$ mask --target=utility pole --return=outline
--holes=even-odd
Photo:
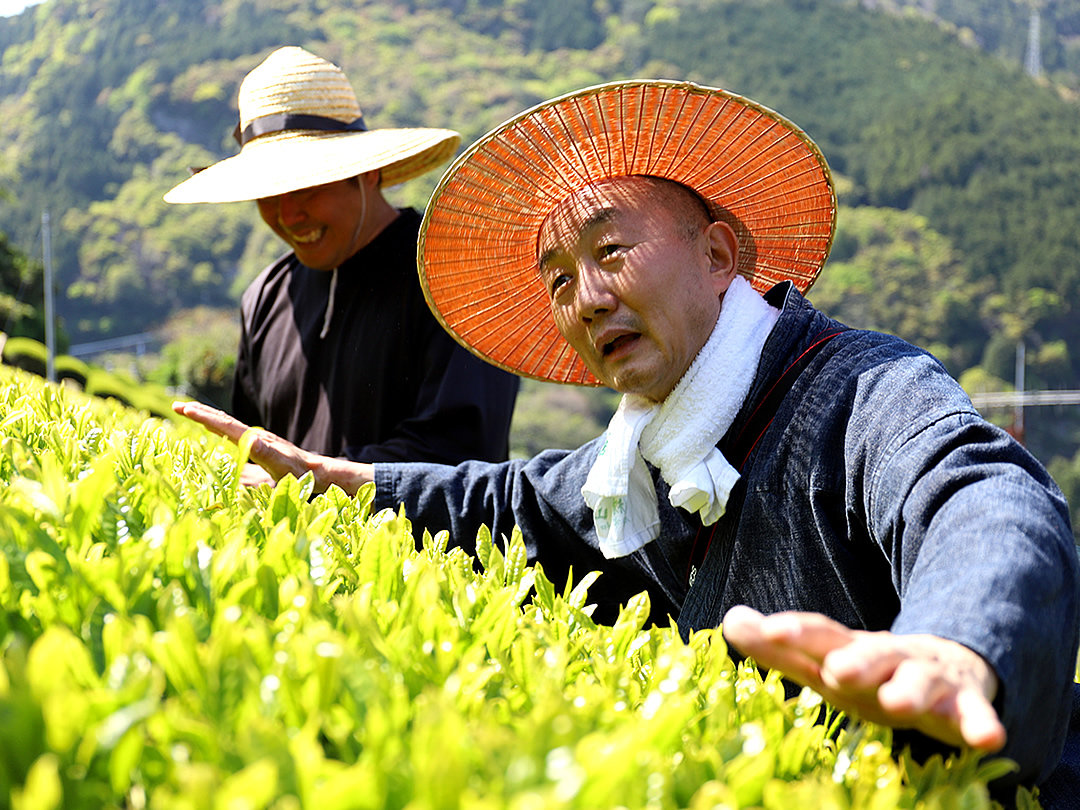
[[[1019,396],[1014,406],[1013,428],[1012,433],[1017,440],[1024,444],[1024,406],[1026,347],[1025,341],[1021,338],[1016,345],[1015,372],[1015,389]]]
[[[1036,78],[1040,76],[1042,72],[1040,27],[1041,27],[1040,13],[1037,5],[1033,5],[1030,12],[1029,18],[1027,50],[1025,60],[1025,69],[1029,76]]]
[[[46,377],[50,382],[55,382],[55,353],[54,316],[53,285],[51,252],[50,215],[46,209],[42,215],[42,227],[44,278],[45,342],[46,346]]]

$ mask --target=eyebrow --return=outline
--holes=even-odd
[[[617,218],[618,212],[615,207],[607,207],[598,210],[582,223],[578,233],[582,233],[599,225],[610,223]],[[543,272],[544,268],[559,252],[559,247],[552,247],[542,253],[539,258],[537,266],[540,272]]]

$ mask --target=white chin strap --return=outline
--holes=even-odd
[[[324,316],[324,321],[319,335],[320,339],[324,339],[328,333],[333,316],[336,290],[338,278],[338,269],[336,266],[332,272],[331,284]],[[366,215],[366,189],[364,188],[363,181],[358,178],[359,185],[362,195],[358,231],[364,227],[364,222]]]

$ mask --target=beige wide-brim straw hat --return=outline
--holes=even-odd
[[[418,248],[419,270],[427,301],[444,326],[461,344],[493,364],[520,375],[543,380],[588,385],[599,384],[555,327],[547,293],[538,273],[537,241],[541,224],[557,204],[589,183],[626,175],[647,175],[675,180],[696,190],[737,233],[740,249],[738,269],[760,292],[788,279],[802,292],[810,287],[827,258],[835,230],[836,198],[827,162],[811,139],[787,119],[755,102],[717,88],[666,80],[632,80],[591,87],[545,102],[514,117],[477,141],[452,164],[436,187],[425,213]]]
[[[432,128],[400,128],[366,129],[355,93],[341,68],[299,47],[289,46],[274,51],[244,78],[238,94],[239,124],[236,134],[242,145],[240,153],[201,170],[164,195],[166,203],[228,202],[258,199],[353,177],[376,169],[381,170],[380,185],[391,186],[422,175],[450,159],[460,143],[460,135],[452,130]]]

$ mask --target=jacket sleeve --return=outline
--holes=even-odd
[[[1044,779],[1060,757],[1069,716],[1080,629],[1080,572],[1065,499],[1044,468],[1016,440],[977,414],[966,397],[939,367],[929,361],[906,373],[916,375],[898,384],[863,381],[848,449],[859,447],[866,483],[863,490],[871,531],[889,558],[902,606],[891,630],[898,633],[928,633],[954,640],[981,654],[996,671],[1000,683],[996,706],[1009,736],[1002,755],[1021,765],[1016,780]],[[892,438],[875,446],[858,438],[870,434]]]
[[[375,463],[375,509],[403,507],[418,536],[425,530],[433,533],[447,529],[451,536],[451,544],[473,552],[476,535],[481,526],[489,527],[494,538],[510,536],[516,524],[525,536],[530,559],[535,560],[549,553],[539,547],[538,538],[544,538],[545,546],[576,546],[591,529],[591,518],[579,494],[577,498],[569,497],[557,484],[558,479],[572,479],[581,467],[583,451],[549,450],[527,461],[517,460],[500,463],[466,462],[456,466],[421,463]]]
[[[596,455],[597,439],[574,451],[548,450],[529,460],[494,464],[471,461],[455,466],[409,463],[375,464],[375,509],[403,507],[418,543],[425,529],[433,534],[444,529],[449,531],[450,545],[474,554],[476,535],[481,526],[487,526],[496,542],[511,535],[515,525],[521,528],[530,564],[540,563],[546,576],[558,589],[594,570],[602,574],[589,589],[590,602],[596,606],[592,616],[598,622],[613,622],[621,605],[643,590],[651,592],[655,621],[662,622],[673,609],[632,556],[608,561],[599,552],[591,515],[579,490]]]

